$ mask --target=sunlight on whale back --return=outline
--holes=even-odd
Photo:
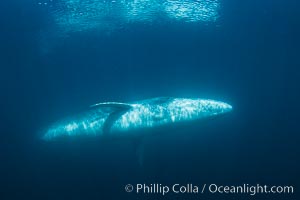
[[[77,116],[56,122],[47,130],[45,135],[41,139],[48,140],[52,140],[53,138],[60,137],[74,136],[85,135],[103,135],[103,130],[102,132],[103,125],[108,116],[108,113],[102,112],[102,110],[101,109],[97,109],[90,112]]]
[[[61,32],[78,32],[96,30],[96,31],[107,30],[112,30],[124,28],[129,24],[136,23],[143,23],[147,24],[152,23],[162,23],[160,22],[171,20],[187,22],[214,22],[218,19],[220,4],[219,0],[61,0],[51,7],[51,13],[55,23],[59,28]]]
[[[138,129],[142,129],[152,127],[158,127],[163,125],[170,124],[187,121],[191,121],[198,120],[228,113],[232,110],[232,106],[226,103],[218,101],[207,99],[195,99],[173,98],[155,98],[142,102],[139,104],[134,104],[134,109],[130,110],[121,116],[115,122],[112,127],[112,132],[122,132],[130,130]]]

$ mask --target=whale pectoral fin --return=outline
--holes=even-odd
[[[90,108],[96,108],[94,107],[103,108],[105,109],[109,112],[118,111],[122,111],[127,110],[132,108],[133,106],[130,104],[115,102],[104,102],[106,103],[101,103],[95,104],[90,106]]]
[[[104,135],[107,135],[110,131],[111,128],[115,121],[119,119],[119,117],[133,107],[131,104],[122,103],[114,102],[108,102],[104,103],[101,103],[90,106],[93,108],[95,107],[101,109],[101,111],[109,113],[109,115],[106,120],[103,126],[103,131]]]
[[[108,114],[108,116],[104,123],[103,128],[103,134],[106,135],[109,133],[112,126],[117,119],[123,114],[132,108],[133,108],[133,105],[124,103],[116,102],[103,102],[105,103],[101,103],[95,104],[90,106],[91,109],[98,109],[103,112]]]
[[[144,145],[143,138],[138,138],[136,139],[135,139],[133,144],[134,146],[135,154],[139,165],[142,166],[143,166],[144,160],[144,149],[145,151]]]
[[[139,165],[142,166],[143,166],[144,160],[144,144],[140,144],[136,150],[137,157]]]

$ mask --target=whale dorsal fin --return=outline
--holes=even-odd
[[[110,132],[110,129],[114,122],[123,114],[133,107],[131,104],[122,103],[116,102],[107,102],[103,103],[100,103],[89,106],[92,108],[101,108],[104,112],[108,112],[109,114],[103,126],[103,134],[106,135]]]

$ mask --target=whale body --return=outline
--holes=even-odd
[[[205,119],[215,116],[222,115],[231,111],[232,110],[232,106],[224,102],[206,99],[193,98],[195,99],[185,98],[160,97],[130,103],[110,102],[99,103],[91,106],[86,112],[57,122],[47,129],[43,136],[43,139],[48,141],[66,137],[72,137],[88,135],[101,136],[112,136],[119,137],[134,134],[142,134],[144,130],[150,130],[156,127],[167,126],[183,122]]]

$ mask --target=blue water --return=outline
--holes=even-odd
[[[300,64],[299,53],[299,5],[297,1],[270,0],[258,1],[221,0],[217,1],[169,1],[171,5],[155,1],[136,1],[138,5],[124,4],[99,6],[99,1],[56,0],[50,1],[15,1],[0,2],[0,77],[1,99],[0,164],[0,199],[163,199],[250,199],[250,195],[222,194],[185,194],[179,195],[141,194],[127,193],[123,190],[126,184],[157,183],[168,185],[179,183],[234,185],[248,184],[291,185],[295,187],[296,194],[261,194],[251,198],[255,199],[296,199],[299,183],[300,151],[299,110],[299,68]],[[101,140],[100,138],[62,141],[49,143],[40,140],[40,131],[56,120],[85,110],[89,105],[106,101],[126,102],[150,98],[159,96],[192,97],[216,99],[230,103],[234,108],[232,113],[219,118],[182,127],[172,127],[144,139],[144,161],[142,167],[137,161],[133,140]]]

